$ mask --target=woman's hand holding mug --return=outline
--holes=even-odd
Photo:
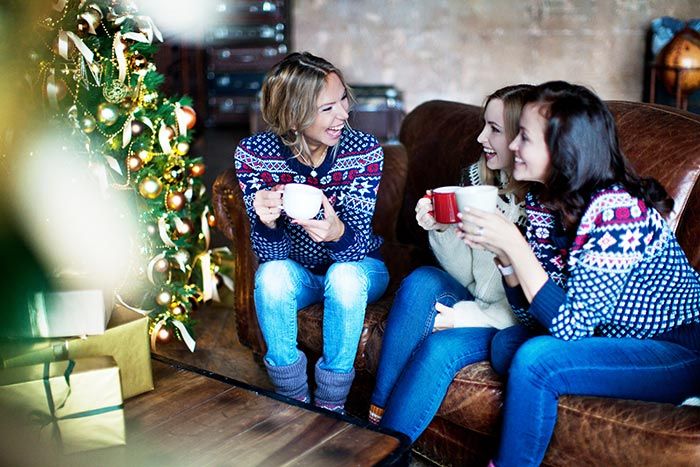
[[[427,190],[425,196],[419,199],[415,209],[417,222],[425,231],[435,230],[444,231],[449,227],[448,225],[439,223],[435,220],[434,213],[434,208],[432,198],[432,190]]]
[[[269,190],[260,190],[256,192],[253,204],[254,210],[263,224],[270,228],[275,228],[277,219],[280,217],[282,208],[282,194],[284,189],[284,185],[277,185]]]

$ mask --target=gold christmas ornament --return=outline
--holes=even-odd
[[[132,155],[127,158],[127,166],[129,170],[133,172],[136,171],[140,170],[143,166],[143,161],[139,157],[135,155]]]
[[[207,216],[207,222],[210,227],[214,228],[216,225],[216,218],[214,214],[210,213]]]
[[[97,113],[97,120],[107,126],[113,125],[118,121],[119,115],[118,108],[114,105],[110,103],[102,103],[98,106]]]
[[[172,337],[170,332],[167,328],[163,327],[161,327],[158,332],[157,337],[158,341],[162,343],[166,343],[170,342],[171,338]]]
[[[176,144],[175,150],[178,155],[182,156],[188,153],[190,148],[190,145],[186,142],[180,142]]]
[[[142,122],[137,120],[133,120],[131,123],[131,127],[132,137],[136,137],[142,134],[145,128],[145,124]]]
[[[92,133],[95,130],[96,126],[96,122],[92,115],[86,114],[80,122],[80,126],[82,130],[82,131],[88,134]]]
[[[196,123],[196,113],[192,107],[188,106],[182,106],[181,109],[184,113],[186,115],[185,122],[187,129],[193,129]]]
[[[166,166],[163,176],[166,181],[170,183],[175,183],[180,181],[184,178],[185,170],[183,166],[178,162],[172,162]]]
[[[149,63],[147,59],[141,54],[135,52],[129,59],[131,68],[137,71],[143,71],[148,67]]]
[[[190,174],[194,177],[198,177],[202,176],[205,172],[206,168],[204,164],[200,162],[201,163],[196,163],[191,165],[190,168]]]
[[[123,83],[118,80],[113,80],[104,84],[103,89],[103,95],[106,100],[111,103],[119,103],[123,101],[129,94],[129,89],[127,85]]]
[[[143,150],[138,151],[137,156],[142,160],[144,164],[146,164],[151,161],[153,157],[153,153],[147,150],[143,149]]]
[[[161,290],[163,291],[159,292],[155,299],[157,304],[163,306],[170,304],[172,297],[169,291],[165,290]]]
[[[166,200],[166,204],[168,209],[176,211],[180,210],[185,206],[186,202],[184,195],[180,192],[172,192],[167,195]]]
[[[161,258],[155,262],[154,266],[154,270],[160,273],[164,273],[168,271],[170,267],[169,261],[165,258]]]
[[[142,179],[139,184],[139,193],[145,198],[153,200],[157,198],[161,194],[163,186],[161,182],[156,178],[151,176],[147,176]]]
[[[192,221],[189,219],[182,219],[182,224],[180,224],[177,228],[176,226],[176,231],[179,236],[184,236],[189,234],[192,232],[194,227]]]
[[[170,309],[171,313],[175,316],[179,316],[184,314],[185,313],[185,309],[182,304],[175,302],[174,302],[170,304]]]

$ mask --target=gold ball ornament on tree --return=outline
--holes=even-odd
[[[117,80],[111,80],[113,81],[106,82],[103,87],[102,90],[103,95],[106,100],[111,103],[119,103],[123,101],[129,94],[129,87],[125,84]]]
[[[205,164],[198,162],[199,163],[195,163],[190,166],[190,174],[194,177],[198,177],[202,176],[205,172],[206,168]]]
[[[143,166],[144,163],[143,163],[142,159],[135,155],[130,155],[127,159],[127,166],[130,171],[133,172],[140,170]]]
[[[89,134],[93,132],[96,128],[96,122],[92,115],[87,114],[81,119],[80,124],[81,130],[85,133]]]
[[[181,109],[185,117],[185,122],[187,129],[193,129],[196,123],[197,118],[196,117],[196,113],[192,107],[188,106],[182,106]]]
[[[111,126],[115,124],[119,118],[119,113],[118,108],[114,105],[110,103],[102,103],[98,106],[97,113],[97,120],[101,123],[107,126]]]
[[[170,311],[173,315],[177,317],[181,316],[185,314],[186,310],[182,304],[177,302],[174,302],[170,304]]]
[[[670,93],[675,93],[677,89],[675,84],[683,95],[689,94],[700,88],[700,33],[690,28],[685,28],[674,36],[674,37],[662,50],[659,54],[660,60],[662,64],[671,69],[664,69],[662,76],[663,81]],[[689,69],[686,71],[681,69]]]
[[[129,62],[132,69],[136,71],[144,71],[148,67],[149,63],[146,57],[139,53],[135,53],[129,58]]]
[[[172,333],[164,326],[158,330],[157,337],[158,341],[164,344],[166,344],[170,342],[172,338]]]
[[[151,161],[154,155],[153,153],[145,149],[143,149],[137,152],[137,156],[142,160],[144,164],[146,164]]]
[[[179,162],[170,162],[166,167],[164,171],[163,176],[166,181],[170,183],[176,183],[183,180],[185,173],[185,169],[183,165]]]
[[[170,210],[177,211],[181,210],[185,206],[186,202],[185,198],[183,193],[179,192],[170,192],[166,197],[166,205]]]
[[[133,120],[131,123],[131,130],[132,136],[136,137],[141,135],[145,129],[146,125],[142,122],[137,120]]]
[[[190,149],[190,147],[189,143],[185,142],[178,142],[175,147],[175,150],[176,154],[182,156],[188,153]]]
[[[158,198],[162,191],[163,187],[162,183],[156,178],[151,176],[147,176],[142,179],[139,183],[139,193],[145,198],[152,200]]]
[[[214,214],[210,213],[207,216],[207,222],[209,226],[209,227],[213,228],[216,227],[216,218]]]
[[[166,258],[161,258],[155,262],[154,266],[154,270],[160,273],[165,273],[169,270],[170,266],[169,262]]]
[[[194,231],[194,226],[191,220],[184,218],[186,219],[182,219],[182,223],[177,226],[176,229],[176,234],[181,237],[189,234]]]
[[[166,290],[162,290],[156,295],[155,300],[158,305],[164,306],[169,305],[172,299],[172,296],[170,292]]]

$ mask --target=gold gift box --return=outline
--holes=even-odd
[[[121,386],[124,399],[149,391],[154,389],[151,364],[150,344],[148,332],[149,318],[116,304],[107,328],[104,334],[82,338],[29,340],[6,342],[0,347],[0,359],[4,368],[35,364],[50,361],[100,356],[112,356],[119,367],[121,375]]]
[[[27,439],[27,445],[31,447],[36,441],[46,448],[53,448],[57,442],[65,454],[126,444],[124,417],[118,367],[112,357],[95,357],[68,361],[53,362],[0,370],[0,404],[6,414],[12,414],[12,422],[18,430],[25,430],[31,436],[36,435],[36,439]],[[3,423],[10,423],[6,418]]]

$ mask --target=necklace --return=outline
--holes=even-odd
[[[323,154],[319,160],[318,164],[314,164],[310,157],[308,158],[304,155],[300,153],[300,157],[301,156],[304,163],[312,168],[310,175],[311,177],[316,178],[318,174],[316,169],[323,163],[326,157],[328,149],[327,145],[323,153]]]

